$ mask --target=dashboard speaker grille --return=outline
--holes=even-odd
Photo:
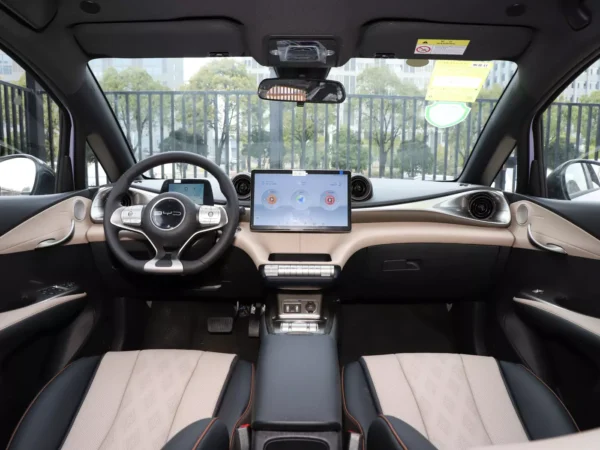
[[[490,218],[494,213],[496,208],[496,204],[494,198],[490,194],[484,193],[476,194],[470,198],[468,208],[469,212],[473,218],[480,220],[486,220]]]

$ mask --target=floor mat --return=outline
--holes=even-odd
[[[235,320],[233,332],[225,335],[208,333],[206,322],[209,317],[231,316],[233,312],[233,304],[226,302],[205,303],[180,301],[170,302],[153,302],[149,319],[145,332],[143,349],[190,349],[237,354],[241,359],[256,363],[260,342],[259,338],[248,338],[248,318],[239,318]]]
[[[361,356],[379,354],[425,352],[458,352],[450,315],[445,304],[407,305],[361,305],[342,305],[340,309],[340,364],[344,365],[350,362],[358,360]]]

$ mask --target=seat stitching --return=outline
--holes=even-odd
[[[254,377],[255,367],[252,363],[251,380],[251,389],[248,404],[246,408],[242,414],[238,419],[233,427],[230,439],[230,444],[229,448],[232,449],[234,441],[234,434],[240,423],[248,413],[251,407],[253,402],[254,392]]]
[[[201,351],[199,356],[197,360],[196,364],[194,368],[191,372],[190,376],[182,392],[179,402],[175,411],[173,417],[171,424],[166,437],[165,444],[169,441],[175,419],[177,416],[178,411],[181,404],[185,395],[185,393],[190,383],[193,376],[199,365],[200,361],[206,352]]]
[[[127,392],[128,387],[135,369],[140,355],[143,352],[138,350],[135,361],[132,367],[132,369],[124,389],[123,394],[120,401],[114,417],[110,426],[98,448],[101,449],[115,424],[117,418],[121,409],[124,398]]]
[[[458,358],[460,358],[466,380],[478,415],[483,428],[489,440],[490,444],[494,445],[494,441],[491,438],[490,434],[488,432],[479,409],[469,378],[467,372],[463,357],[460,353]]]
[[[215,422],[218,418],[213,418],[209,423],[205,429],[196,442],[192,450],[197,450],[197,449],[199,445],[210,429]]]
[[[558,395],[539,377],[532,371],[528,368],[522,365],[520,365],[524,368],[540,382],[546,387],[546,389],[550,391],[559,402],[570,418],[578,432],[581,431],[578,426],[571,414]]]
[[[341,377],[341,384],[342,398],[343,408],[347,416],[358,426],[361,436],[363,437],[362,442],[362,446],[363,450],[365,449],[365,445],[364,440],[365,442],[366,437],[360,424],[352,415],[349,411],[347,407],[345,396],[344,381],[344,377],[345,367],[343,367]]]
[[[71,365],[71,363],[66,366],[47,382],[34,398],[22,416],[13,433],[10,439],[6,448],[8,450],[10,447],[14,438],[16,435],[18,430],[31,408],[35,403],[47,387],[60,375]]]
[[[396,432],[392,425],[386,417],[383,414],[379,416],[385,421],[385,422],[388,426],[400,445],[402,446],[404,450],[408,450],[407,448]]]
[[[400,359],[398,354],[395,354],[396,359],[403,374],[407,382],[407,384],[415,401],[419,413],[423,423],[424,429],[427,435],[427,439],[430,439],[430,435],[428,431],[427,426],[418,401],[411,384],[404,370]]]

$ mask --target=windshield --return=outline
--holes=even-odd
[[[306,104],[301,108],[295,104],[260,100],[256,92],[259,81],[275,76],[273,69],[259,65],[253,58],[180,58],[176,59],[101,59],[90,62],[90,67],[98,80],[138,161],[156,153],[170,151],[187,151],[207,156],[231,175],[256,169],[345,169],[371,177],[435,180],[452,180],[458,177],[478,137],[491,114],[497,101],[516,70],[516,63],[502,61],[485,62],[378,59],[352,59],[342,67],[332,69],[328,78],[339,81],[345,86],[347,97],[342,105]],[[186,165],[157,168],[147,175],[157,178],[189,178],[203,175]]]

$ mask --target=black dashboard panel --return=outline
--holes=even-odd
[[[415,244],[390,244],[368,247],[358,251],[347,262],[342,272],[338,283],[342,300],[362,300],[366,301],[381,300],[407,301],[420,300],[450,301],[470,298],[482,293],[490,286],[494,276],[494,270],[506,255],[500,247],[476,245],[431,243]]]
[[[429,199],[479,189],[490,189],[489,186],[484,186],[454,182],[442,181],[370,178],[373,188],[373,195],[369,200],[358,202],[352,202],[352,208],[364,208],[400,204]],[[132,187],[158,193],[162,187],[164,180],[156,180],[146,179],[132,183]],[[204,178],[211,183],[215,204],[223,204],[226,200],[220,189],[219,185],[213,177]],[[241,200],[239,205],[249,207],[251,203],[250,200]]]

